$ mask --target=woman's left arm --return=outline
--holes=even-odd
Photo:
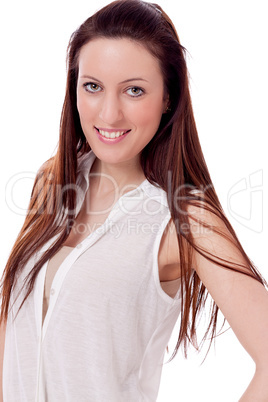
[[[193,252],[193,267],[227,320],[242,345],[253,359],[256,365],[256,370],[253,378],[247,389],[241,398],[240,402],[268,402],[268,292],[262,284],[253,278],[226,268],[219,267],[217,264],[210,261],[196,251]],[[190,219],[191,228],[194,238],[196,244],[216,256],[227,260],[232,263],[237,263],[245,266],[246,263],[244,258],[235,245],[230,241],[219,235],[213,231],[206,229],[204,235],[204,227]],[[230,234],[221,220],[213,214],[197,207],[190,207],[189,212],[194,216],[224,232],[230,238]]]

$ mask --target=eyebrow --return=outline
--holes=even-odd
[[[148,81],[140,77],[133,77],[135,78],[130,78],[123,81],[118,84],[121,84],[133,81],[143,81],[148,82]],[[93,81],[97,81],[102,84],[103,84],[100,80],[92,76],[87,75],[83,75],[82,77],[81,75],[81,78],[85,78],[95,80]]]

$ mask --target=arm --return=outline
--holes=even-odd
[[[227,269],[221,267],[205,258],[196,251],[193,251],[193,267],[229,323],[240,342],[253,359],[256,365],[256,370],[252,381],[243,396],[241,397],[240,402],[261,402],[268,401],[268,344],[267,340],[268,328],[268,293],[263,285],[254,279],[243,274]],[[190,219],[191,227],[195,242],[199,246],[207,250],[216,256],[223,258],[231,262],[245,264],[244,258],[230,240],[224,239],[223,237],[212,231],[204,235],[196,222]],[[222,230],[230,239],[230,235],[223,222],[212,214],[196,207],[190,207],[189,212],[199,219]]]
[[[3,394],[2,379],[3,361],[4,350],[5,340],[6,324],[1,323],[3,324],[0,325],[0,402],[4,401],[3,400]]]

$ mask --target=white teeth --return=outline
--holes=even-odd
[[[124,131],[112,132],[110,133],[103,130],[99,130],[100,134],[107,138],[112,138],[110,139],[116,138],[124,134],[126,132]]]

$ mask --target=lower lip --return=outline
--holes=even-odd
[[[116,138],[107,138],[100,134],[98,130],[95,128],[94,128],[97,135],[100,140],[101,141],[106,144],[113,144],[117,143],[121,141],[125,138],[126,138],[130,131]]]

